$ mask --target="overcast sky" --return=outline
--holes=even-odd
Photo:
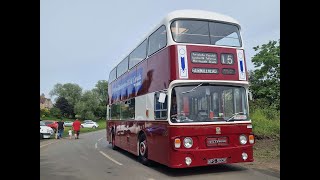
[[[119,0],[115,1],[103,0],[40,0],[40,94],[43,93],[48,97],[50,91],[56,83],[75,83],[81,86],[85,90],[93,89],[98,80],[108,80],[108,76],[110,71],[116,64],[120,62],[121,58],[135,47],[143,37],[171,11],[182,9],[194,9],[211,11],[231,16],[241,24],[242,28],[243,41],[248,64],[248,70],[253,69],[251,59],[255,53],[253,47],[266,43],[270,40],[276,40],[280,39],[280,0],[197,0]]]

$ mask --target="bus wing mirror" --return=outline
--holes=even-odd
[[[166,94],[164,93],[160,93],[159,95],[159,99],[157,100],[161,103],[164,103],[165,102]]]
[[[253,93],[249,91],[249,100],[253,100],[252,94]]]
[[[106,99],[106,107],[109,103],[109,96],[107,96]]]

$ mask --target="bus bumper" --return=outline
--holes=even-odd
[[[201,166],[208,166],[220,164],[240,163],[247,162],[254,162],[253,155],[253,149],[252,144],[248,146],[237,147],[233,147],[210,149],[202,149],[194,150],[196,149],[184,150],[174,150],[170,153],[169,162],[169,167],[174,168],[183,168]],[[191,158],[191,163],[189,162]]]

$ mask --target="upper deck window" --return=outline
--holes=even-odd
[[[114,68],[110,73],[109,78],[109,82],[111,82],[116,79],[116,68]]]
[[[119,65],[117,67],[117,77],[118,77],[125,73],[128,69],[128,57],[127,57],[122,61],[121,61]]]
[[[208,44],[226,46],[231,46],[240,47],[241,43],[239,31],[238,27],[235,25],[217,22],[202,21],[194,20],[175,20],[171,25],[171,31],[174,41],[182,43]]]
[[[161,49],[166,46],[167,42],[166,29],[164,25],[163,25],[152,34],[149,37],[149,47],[148,56],[151,55]]]
[[[141,61],[146,58],[147,41],[148,40],[144,40],[130,55],[129,62],[129,69],[130,69]]]

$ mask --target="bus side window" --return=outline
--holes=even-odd
[[[167,117],[167,109],[168,111],[167,104],[167,96],[165,97],[165,101],[166,102],[162,103],[158,101],[159,99],[160,93],[158,92],[156,92],[154,97],[154,101],[155,107],[154,105],[155,110],[154,108],[155,119],[166,119]]]

